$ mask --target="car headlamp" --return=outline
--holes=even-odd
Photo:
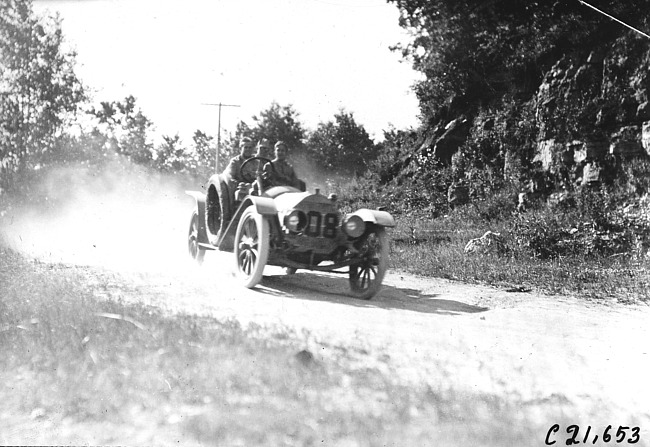
[[[304,212],[298,210],[294,210],[284,218],[284,224],[287,229],[292,232],[301,232],[305,227],[307,223],[307,218]]]
[[[349,236],[353,238],[357,238],[364,234],[366,225],[362,218],[356,215],[346,217],[344,221],[343,226],[343,231]]]

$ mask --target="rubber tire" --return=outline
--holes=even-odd
[[[214,183],[208,187],[208,193],[206,199],[205,219],[206,231],[211,244],[216,245],[221,235],[225,230],[230,222],[231,218],[232,210],[231,194],[227,183],[220,178],[218,178],[219,185],[218,189]]]
[[[349,282],[351,295],[356,298],[366,300],[370,299],[380,290],[388,265],[389,242],[384,228],[380,227],[373,227],[366,232],[359,243],[354,245],[358,248],[362,248],[369,238],[375,235],[379,245],[378,250],[374,250],[373,259],[370,263],[366,262],[360,266],[351,266],[349,272]],[[368,273],[369,284],[364,287],[359,284],[361,277],[366,273]],[[376,271],[372,269],[372,265],[376,266]],[[374,273],[374,278],[371,278],[371,272]]]
[[[206,250],[202,248],[198,245],[198,232],[199,224],[198,211],[194,210],[191,217],[190,222],[188,234],[188,252],[190,256],[197,264],[201,265],[204,260]]]
[[[245,287],[251,288],[257,285],[261,280],[263,275],[263,271],[268,259],[270,243],[270,226],[268,220],[262,215],[257,212],[255,206],[249,206],[242,215],[237,228],[234,246],[234,250],[236,266],[236,275],[238,279],[242,281]],[[244,245],[247,241],[242,239],[253,238],[249,246]]]
[[[285,273],[288,275],[293,275],[297,272],[297,268],[291,267],[285,267]]]

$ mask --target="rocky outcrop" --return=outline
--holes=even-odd
[[[573,163],[580,164],[590,162],[596,160],[600,160],[604,158],[608,152],[609,148],[608,140],[600,139],[598,140],[593,140],[585,141],[575,140],[569,143],[568,146],[573,155]]]
[[[488,231],[479,238],[471,239],[466,245],[464,249],[465,254],[500,254],[505,252],[506,246],[503,238],[500,233],[496,233],[491,231]]]
[[[534,158],[543,169],[552,171],[555,167],[575,164],[574,174],[584,185],[596,181],[602,168],[600,162],[610,156],[620,159],[635,157],[646,157],[650,155],[650,106],[648,91],[650,77],[645,66],[650,53],[645,47],[628,45],[624,39],[616,42],[605,52],[592,52],[584,62],[574,58],[564,57],[549,70],[538,90],[534,104],[539,130]]]
[[[437,159],[445,163],[450,163],[453,155],[458,152],[459,147],[466,141],[471,127],[468,119],[462,116],[454,119],[434,130],[424,141],[420,149],[420,153],[432,156]]]
[[[650,121],[648,121],[644,123],[642,127],[641,140],[642,145],[647,154],[650,156]]]
[[[611,141],[609,149],[610,154],[623,157],[631,157],[647,155],[642,144],[642,126],[649,123],[643,123],[643,125],[626,126],[621,128],[611,136]]]
[[[614,170],[609,168],[628,158],[650,157],[650,72],[646,69],[650,61],[650,49],[627,35],[595,46],[589,55],[579,51],[565,54],[546,72],[536,90],[534,86],[524,91],[514,90],[507,92],[497,101],[474,104],[470,101],[441,107],[441,111],[429,125],[414,156],[421,168],[430,159],[453,165],[453,157],[460,153],[468,167],[482,169],[487,165],[501,164],[504,178],[523,182],[530,180],[531,166],[544,172],[556,186],[583,185],[596,185]],[[463,179],[465,171],[454,170],[454,180]],[[455,191],[450,191],[449,203],[458,202]]]

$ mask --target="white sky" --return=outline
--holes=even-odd
[[[240,120],[252,123],[251,116],[267,108],[275,100],[281,105],[292,104],[306,127],[314,129],[319,121],[329,121],[342,106],[374,137],[381,140],[383,130],[392,125],[398,128],[417,126],[419,113],[416,99],[410,87],[418,77],[408,62],[402,62],[400,54],[389,51],[389,46],[409,40],[399,25],[397,7],[382,0],[180,0],[35,0],[34,7],[38,14],[47,9],[61,14],[66,39],[78,53],[78,76],[95,91],[95,100],[120,100],[133,93],[144,113],[154,122],[158,134],[179,135],[188,140],[196,128],[216,136],[218,109],[201,103],[239,104],[240,108],[222,108],[221,130],[232,131]]]

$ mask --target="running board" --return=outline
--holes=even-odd
[[[216,250],[216,247],[208,243],[198,243],[198,246],[204,249],[209,250]]]

